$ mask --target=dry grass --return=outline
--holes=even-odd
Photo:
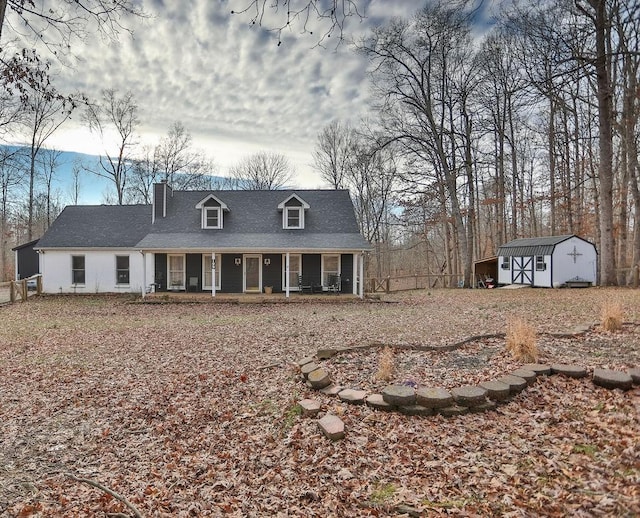
[[[623,310],[622,305],[618,302],[609,300],[604,302],[601,311],[601,326],[603,330],[610,332],[617,331],[622,328],[623,316]]]
[[[506,340],[506,348],[516,360],[524,362],[537,362],[539,355],[537,344],[537,334],[533,326],[522,319],[518,318],[511,321],[507,327]]]
[[[387,381],[391,381],[394,374],[395,368],[395,363],[394,352],[391,347],[386,347],[379,353],[378,364],[378,369],[375,375],[375,380]]]

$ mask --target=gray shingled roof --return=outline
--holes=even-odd
[[[277,191],[175,191],[169,200],[166,218],[159,218],[152,224],[152,207],[148,205],[116,206],[68,206],[60,215],[38,243],[37,248],[74,248],[115,247],[154,250],[249,250],[367,250],[372,248],[360,234],[348,191],[324,190],[281,190]],[[305,214],[305,228],[300,230],[282,229],[282,212],[276,207],[294,193],[311,205]],[[201,212],[194,206],[211,193],[229,207],[224,213],[224,229],[201,229]]]
[[[573,234],[568,235],[550,236],[546,237],[526,238],[517,239],[504,244],[499,247],[497,256],[508,256],[525,257],[539,255],[551,255],[556,245],[573,237],[577,237]]]
[[[99,248],[103,247],[132,248],[151,230],[151,205],[126,205],[122,206],[110,205],[91,206],[79,205],[66,207],[39,241],[36,248]]]

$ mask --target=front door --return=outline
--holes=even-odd
[[[517,257],[513,256],[512,279],[512,284],[524,284],[533,285],[533,263],[534,265],[533,257]]]
[[[261,292],[262,287],[261,276],[261,255],[244,255],[244,292]]]

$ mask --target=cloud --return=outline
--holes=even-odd
[[[318,133],[333,119],[355,121],[367,115],[370,102],[365,60],[353,52],[347,44],[324,48],[316,46],[318,35],[300,34],[299,28],[283,32],[281,45],[277,46],[277,35],[257,25],[251,26],[249,15],[231,15],[232,5],[238,5],[238,1],[191,0],[145,0],[144,7],[151,17],[125,21],[134,31],[133,37],[123,33],[117,43],[96,38],[74,49],[79,59],[77,68],[61,68],[58,82],[61,88],[84,91],[89,97],[98,98],[102,89],[112,88],[122,92],[132,90],[139,106],[143,141],[151,141],[164,135],[173,121],[181,121],[192,134],[196,143],[211,155],[224,171],[243,156],[261,149],[280,152],[288,156],[299,172],[298,181],[301,186],[318,186],[318,178],[311,169],[311,156]],[[399,2],[363,1],[362,5],[372,18],[348,20],[347,29],[364,35],[370,23],[381,23],[391,15],[411,15],[417,7],[413,0]],[[73,151],[83,151],[96,145],[88,133],[78,139],[80,128],[75,124],[72,143],[66,142],[62,133],[53,140]]]

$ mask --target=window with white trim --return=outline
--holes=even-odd
[[[323,286],[328,286],[330,283],[330,276],[340,275],[340,255],[322,255],[322,282]]]
[[[203,290],[212,290],[212,281],[213,267],[212,254],[203,254]],[[221,255],[216,253],[215,258],[215,263],[216,269],[215,273],[216,285],[216,290],[221,290]]]
[[[291,290],[298,290],[299,286],[299,278],[302,274],[302,256],[299,254],[289,254],[289,286]],[[286,275],[286,254],[285,254],[282,261],[283,267],[283,274],[282,278],[284,279]],[[285,289],[284,284],[281,289]]]
[[[180,290],[185,288],[185,255],[168,255],[168,289],[176,289]]]
[[[509,270],[510,268],[510,257],[508,256],[503,256],[502,258],[501,269],[505,270]]]
[[[296,206],[292,207],[285,207],[284,212],[284,219],[285,229],[300,229],[304,228],[304,212],[302,208],[303,207]]]
[[[222,229],[222,222],[221,211],[220,207],[204,207],[202,210],[203,224],[203,228],[208,229]]]
[[[546,264],[544,260],[544,256],[536,256],[536,271],[545,271],[546,269]]]
[[[130,282],[130,259],[128,255],[124,256],[116,256],[116,284],[121,285],[128,285]]]
[[[75,255],[71,257],[72,261],[72,284],[77,285],[85,285],[85,255]]]

